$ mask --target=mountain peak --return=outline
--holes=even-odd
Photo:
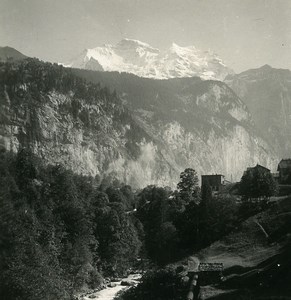
[[[265,70],[269,70],[273,69],[270,65],[266,64],[264,65],[259,69]]]
[[[188,46],[181,46],[174,42],[173,41],[170,48],[175,49],[182,49],[186,50],[184,49],[191,50],[197,50],[197,49],[194,45]]]
[[[13,48],[8,46],[3,46],[5,47],[0,47],[0,61],[4,62],[9,61],[14,61],[21,60],[27,58],[27,56],[26,56],[17,50]]]
[[[162,51],[146,43],[134,39],[124,38],[115,45],[106,45],[87,50],[85,55],[81,54],[77,59],[73,60],[70,66],[76,68],[80,68],[94,70],[96,65],[98,70],[132,73],[138,76],[157,79],[161,79],[189,77],[200,77],[204,79],[218,80],[222,80],[230,73],[234,73],[230,69],[226,67],[218,57],[209,51],[201,51],[193,46],[185,47],[180,46],[173,42],[170,48]]]
[[[173,52],[179,53],[179,52],[187,50],[186,49],[186,47],[179,46],[179,45],[173,42],[170,48],[170,51]]]
[[[117,46],[120,45],[133,45],[145,47],[152,47],[148,44],[135,39],[124,38],[119,42],[118,42]]]
[[[171,48],[176,49],[177,47],[177,49],[181,48],[177,43],[173,42],[172,41]]]
[[[146,43],[134,39],[124,38],[114,46],[113,47],[117,53],[118,52],[120,51],[127,52],[133,51],[142,53],[143,55],[144,51],[147,51],[151,53],[156,53],[158,54],[160,52],[159,49],[153,47]]]

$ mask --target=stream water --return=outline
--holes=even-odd
[[[112,300],[118,293],[119,292],[125,289],[131,288],[129,286],[125,286],[121,285],[121,281],[117,282],[113,282],[117,285],[113,287],[108,287],[100,291],[90,294],[87,295],[82,299],[87,300],[97,299],[102,300]],[[136,284],[138,283],[138,279],[142,276],[139,274],[134,274],[132,275],[127,276],[129,277],[123,279],[124,281],[135,282]]]

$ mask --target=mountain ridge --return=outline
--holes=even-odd
[[[172,186],[178,179],[180,172],[190,166],[196,169],[199,175],[207,173],[221,173],[238,181],[245,168],[258,163],[265,165],[274,171],[279,159],[271,144],[267,144],[257,132],[247,107],[225,83],[213,80],[203,80],[198,77],[163,79],[159,80],[139,77],[132,74],[113,72],[100,72],[77,69],[71,69],[38,61],[34,59],[28,59],[16,64],[23,72],[28,66],[36,64],[41,71],[39,75],[34,74],[35,70],[30,66],[28,71],[40,87],[39,91],[18,81],[20,74],[15,78],[16,89],[21,95],[12,97],[6,92],[7,87],[3,86],[1,110],[5,113],[1,114],[1,144],[14,151],[26,140],[39,156],[43,157],[49,163],[62,162],[78,173],[94,175],[103,174],[113,174],[121,180],[135,187],[140,187],[151,184],[166,185]],[[102,91],[112,91],[113,98],[103,99],[101,103],[111,108],[100,115],[99,95],[96,100],[90,96],[76,98],[76,91],[65,89],[65,92],[51,92],[48,76],[53,76],[53,81],[63,85],[64,77],[73,75],[81,91],[86,91],[92,84]],[[31,92],[35,98],[31,103],[25,98],[19,107],[10,107],[14,97],[19,98],[28,97]],[[115,107],[128,112],[120,119],[111,118],[117,113]],[[36,98],[47,99],[40,107]],[[49,118],[56,120],[55,124],[50,128]],[[65,107],[70,108],[66,113],[67,117],[63,117]],[[102,96],[108,97],[105,92],[101,92]],[[236,159],[239,151],[241,160]],[[115,105],[115,97],[119,104]],[[43,137],[38,141],[38,135]],[[37,122],[34,127],[33,120]]]
[[[291,149],[291,137],[290,133],[291,123],[291,71],[287,69],[281,69],[273,68],[268,65],[261,66],[263,67],[248,70],[239,74],[227,76],[225,80],[225,83],[230,86],[248,107],[253,117],[257,129],[260,133],[269,143],[273,143],[281,157],[289,157]]]
[[[177,44],[173,43],[170,48],[162,51],[138,40],[124,39],[115,45],[106,44],[100,47],[85,50],[68,64],[63,65],[69,67],[93,70],[98,71],[116,71],[136,74],[141,77],[145,77],[159,79],[165,79],[179,77],[189,77],[198,76],[204,79],[222,80],[228,75],[234,72],[227,67],[217,55],[209,51],[202,51],[193,46],[185,47],[178,46]]]

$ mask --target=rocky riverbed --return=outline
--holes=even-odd
[[[121,291],[129,288],[138,284],[139,279],[141,278],[141,274],[132,274],[127,277],[119,280],[117,281],[111,281],[111,282],[107,284],[106,288],[100,290],[95,292],[85,294],[80,296],[79,299],[82,300],[98,299],[103,300],[111,300]]]

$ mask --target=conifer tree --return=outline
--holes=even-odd
[[[199,192],[200,192],[198,184],[199,180],[198,179],[197,173],[194,169],[188,168],[187,167],[180,175],[180,181],[177,186],[178,191],[180,196],[185,202],[185,203],[189,203],[191,201],[199,202]]]

